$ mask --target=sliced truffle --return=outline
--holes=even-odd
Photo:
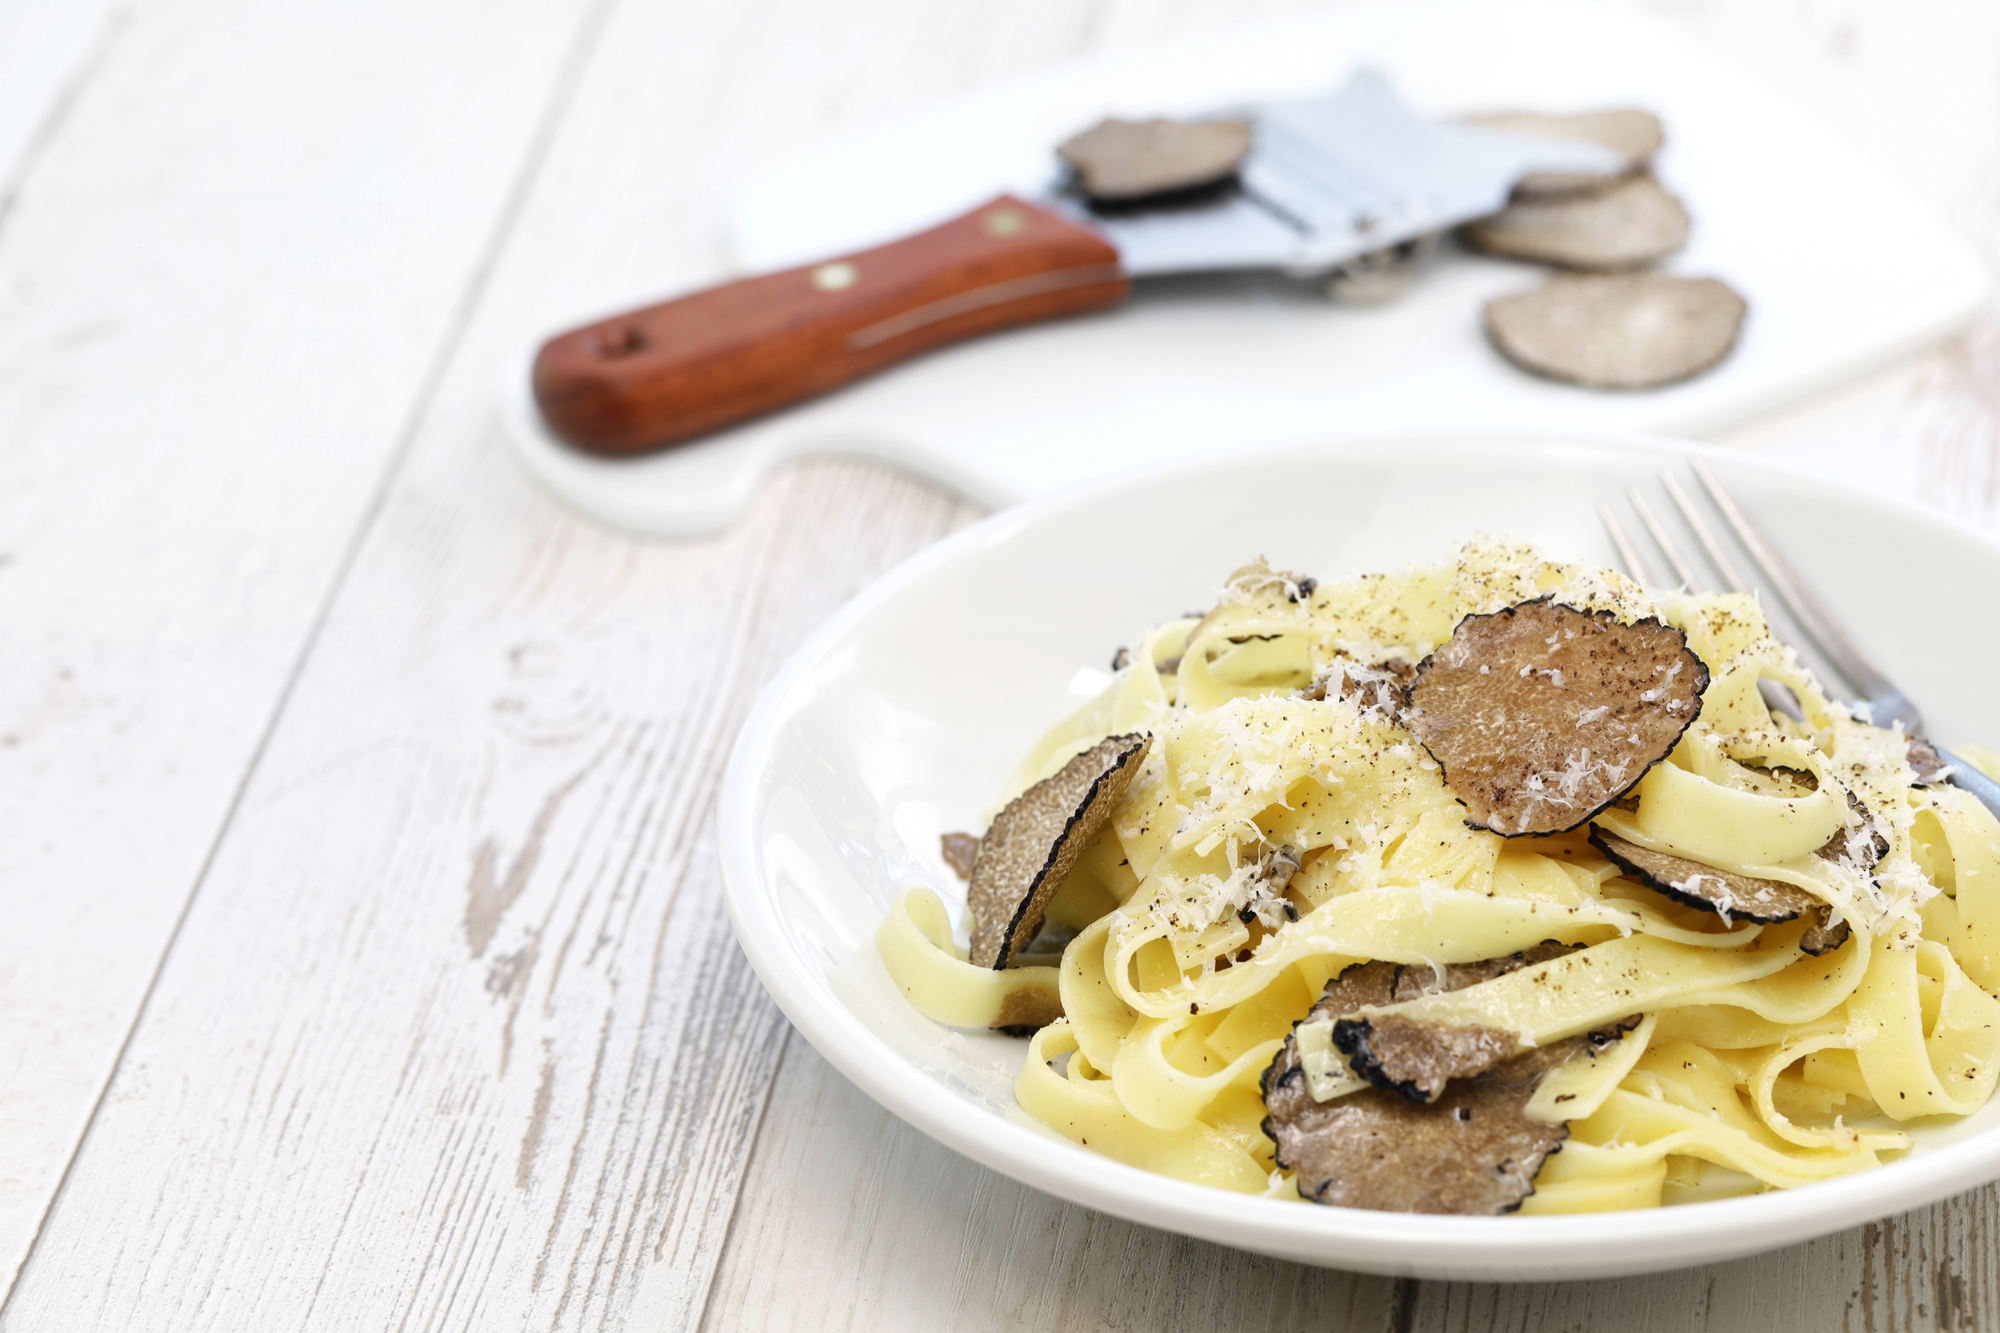
[[[1871,811],[1850,791],[1847,795],[1847,805],[1855,822],[1836,831],[1826,844],[1817,849],[1815,854],[1821,859],[1846,866],[1864,875],[1871,873],[1890,848],[1889,839],[1876,827]]]
[[[1781,765],[1762,765],[1745,763],[1738,766],[1754,776],[1759,793],[1788,799],[1809,795],[1818,790],[1818,777],[1810,770]]]
[[[1824,900],[1796,886],[1754,877],[1647,849],[1593,825],[1588,840],[1612,862],[1641,883],[1685,905],[1724,916],[1768,923],[1785,921],[1825,908]]]
[[[1934,785],[1943,780],[1949,767],[1932,743],[1921,737],[1911,737],[1907,744],[1907,759],[1915,775],[1912,785],[1920,788]]]
[[[1587,272],[1616,272],[1649,266],[1683,249],[1688,239],[1692,224],[1684,204],[1649,174],[1637,174],[1591,192],[1517,200],[1498,213],[1465,225],[1459,235],[1471,248],[1490,255]]]
[[[1301,1022],[1319,1018],[1341,1019],[1363,1008],[1385,1006],[1470,987],[1573,952],[1576,946],[1548,941],[1514,953],[1488,960],[1432,967],[1377,961],[1352,964],[1326,983],[1321,996]]]
[[[1135,120],[1107,119],[1065,141],[1056,152],[1075,172],[1084,193],[1095,201],[1122,203],[1216,185],[1233,178],[1251,145],[1251,126],[1248,120],[1183,121],[1164,119]]]
[[[1472,986],[1573,951],[1573,946],[1549,941],[1507,956],[1469,963],[1438,966],[1413,966],[1380,961],[1352,964],[1326,983],[1321,995],[1300,1023],[1329,1020],[1344,1021],[1364,1008],[1386,1006]],[[1297,1023],[1285,1047],[1291,1060],[1298,1060]]]
[[[1685,905],[1721,915],[1768,923],[1780,922],[1806,916],[1814,920],[1799,941],[1804,952],[1818,957],[1843,944],[1852,932],[1846,920],[1830,924],[1832,909],[1823,900],[1795,886],[1750,876],[1650,850],[1594,826],[1588,838],[1606,857],[1641,883]]]
[[[1350,965],[1324,985],[1320,998],[1308,1012],[1304,1021],[1320,1018],[1339,1018],[1370,1006],[1384,1006],[1412,996],[1397,995],[1406,966],[1381,960]]]
[[[1450,638],[1418,666],[1403,720],[1441,767],[1446,786],[1467,810],[1467,823],[1508,837],[1559,832],[1578,827],[1636,785],[1651,766],[1666,756],[1699,713],[1708,670],[1688,648],[1684,632],[1652,617],[1623,625],[1607,611],[1584,612],[1544,598],[1460,621]]]
[[[1337,1019],[1332,1034],[1334,1045],[1347,1056],[1353,1072],[1370,1082],[1417,1102],[1437,1102],[1450,1080],[1470,1077],[1515,1054],[1521,1044],[1517,1032],[1478,1025],[1446,1025],[1415,1020],[1392,1013],[1366,1018]]]
[[[1011,1036],[1029,1036],[1063,1016],[1059,1001],[1042,989],[1025,987],[1004,995],[999,1014],[991,1027]]]
[[[1186,642],[1191,645],[1200,641],[1233,612],[1240,608],[1248,608],[1248,615],[1275,614],[1309,602],[1318,585],[1317,579],[1294,571],[1273,570],[1264,558],[1260,558],[1232,572],[1221,587],[1216,605],[1204,613],[1191,613],[1201,618],[1189,632]],[[1232,643],[1247,642],[1254,638],[1267,639],[1276,636],[1246,634],[1229,638]]]
[[[1748,307],[1743,298],[1719,280],[1647,273],[1620,275],[1560,275],[1538,289],[1495,298],[1485,308],[1485,330],[1497,350],[1522,369],[1544,377],[1589,388],[1632,390],[1660,387],[1688,379],[1719,363],[1735,344]]]
[[[1596,193],[1514,202],[1497,214],[1466,225],[1461,234],[1469,246],[1486,254],[1590,272],[1609,272],[1643,267],[1672,255],[1685,246],[1692,226],[1684,205],[1649,175],[1637,175]]]
[[[1031,786],[997,815],[979,844],[967,895],[973,921],[970,959],[977,966],[999,969],[1037,933],[1050,900],[1086,846],[1104,826],[1147,751],[1151,738],[1136,733],[1109,737],[1070,760],[1058,773]]]
[[[1612,174],[1567,171],[1531,173],[1516,184],[1513,196],[1518,199],[1558,196],[1600,189],[1625,175],[1644,170],[1665,142],[1661,120],[1650,112],[1629,107],[1567,114],[1542,114],[1526,112],[1489,113],[1467,117],[1468,123],[1512,133],[1583,140],[1601,144],[1625,156],[1625,172]]]
[[[1308,1016],[1334,1018],[1333,1043],[1350,1058],[1350,1068],[1363,1078],[1418,1101],[1434,1101],[1446,1078],[1469,1076],[1512,1054],[1519,1044],[1517,1035],[1486,1028],[1449,1028],[1385,1014],[1372,1020],[1348,1018],[1363,1007],[1384,1006],[1469,987],[1572,952],[1574,947],[1550,941],[1499,958],[1438,967],[1401,965],[1382,962],[1353,965],[1329,983]],[[1448,1067],[1450,1072],[1434,1077],[1424,1071]]]
[[[1831,915],[1831,908],[1823,906],[1818,911],[1819,920],[1804,932],[1799,941],[1802,951],[1813,956],[1821,956],[1845,943],[1851,934],[1851,927],[1845,919],[1828,925]]]
[[[1568,1136],[1568,1126],[1532,1119],[1524,1112],[1543,1075],[1592,1047],[1595,1033],[1542,1046],[1505,1060],[1473,1078],[1454,1081],[1434,1103],[1424,1104],[1376,1087],[1323,1103],[1310,1097],[1294,1043],[1288,1041],[1264,1076],[1265,1132],[1276,1144],[1278,1165],[1295,1173],[1300,1196],[1320,1204],[1414,1213],[1484,1215],[1511,1212],[1528,1196],[1545,1158]]]
[[[1408,687],[1414,678],[1415,664],[1399,657],[1371,666],[1346,658],[1336,658],[1321,670],[1310,685],[1299,691],[1300,698],[1322,700],[1330,696],[1355,700],[1360,708],[1376,710],[1389,720],[1399,721],[1408,702]]]
[[[940,840],[942,858],[961,880],[970,880],[981,840],[977,836],[961,831],[942,833]]]

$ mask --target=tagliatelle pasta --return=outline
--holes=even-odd
[[[1015,1091],[1023,1110],[1096,1152],[1161,1174],[1238,1191],[1298,1199],[1302,1179],[1267,1127],[1267,1073],[1297,1065],[1313,1109],[1396,1095],[1368,1033],[1467,1034],[1516,1054],[1552,1052],[1515,1100],[1559,1148],[1533,1162],[1530,1214],[1634,1208],[1740,1190],[1795,1187],[1875,1165],[1910,1146],[1903,1122],[1984,1106],[2000,1067],[2000,820],[1948,782],[1921,785],[1904,738],[1831,699],[1745,596],[1654,596],[1618,574],[1547,561],[1525,547],[1480,540],[1443,565],[1319,586],[1254,565],[1235,575],[1213,612],[1154,628],[1103,692],[1040,739],[1000,798],[1002,806],[1113,736],[1149,736],[1143,760],[1088,848],[1068,858],[1038,942],[1000,971],[969,964],[941,900],[927,887],[904,891],[876,934],[888,970],[921,1013],[959,1027],[1009,1026],[1008,1013],[1061,1011],[1031,1037]],[[1545,602],[1627,627],[1654,617],[1677,630],[1707,676],[1696,717],[1619,799],[1557,832],[1508,837],[1468,823],[1468,807],[1411,725],[1405,683],[1468,619]],[[1302,1023],[1335,979],[1366,962],[1401,965],[1392,997]],[[1580,789],[1574,772],[1527,779],[1555,826]],[[1436,1114],[1472,1118],[1469,1075],[1454,1074]],[[1793,920],[1753,919],[1746,884],[1772,901],[1808,904]],[[1418,1123],[1438,1086],[1400,1085],[1399,1123]],[[1802,717],[1772,711],[1763,681],[1790,691]],[[1584,747],[1569,769],[1624,772]],[[1643,866],[1692,866],[1699,874],[1664,880]],[[1560,703],[1565,682],[1556,670],[1542,694]],[[1449,970],[1503,959],[1450,983]]]

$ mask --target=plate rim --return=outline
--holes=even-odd
[[[1091,481],[990,514],[899,562],[838,608],[801,641],[759,693],[730,752],[718,800],[717,851],[725,903],[738,942],[769,995],[824,1059],[875,1102],[942,1146],[1046,1194],[1139,1223],[1215,1243],[1320,1266],[1403,1276],[1509,1281],[1611,1277],[1724,1261],[1796,1244],[1977,1187],[2000,1177],[2000,1126],[1917,1157],[1798,1189],[1630,1212],[1466,1218],[1296,1205],[1177,1180],[1119,1162],[1000,1116],[968,1117],[965,1099],[922,1071],[856,1019],[845,1022],[792,972],[801,961],[785,933],[754,929],[746,914],[766,898],[755,838],[755,794],[787,707],[818,661],[877,607],[960,554],[995,543],[1049,517],[1151,484],[1311,455],[1452,445],[1555,446],[1707,458],[1849,493],[1873,506],[1949,530],[2000,553],[2000,539],[1955,515],[1863,489],[1795,462],[1658,434],[1519,430],[1325,437],[1227,456],[1186,459]],[[1633,1245],[1655,1241],[1655,1253],[1632,1255]]]

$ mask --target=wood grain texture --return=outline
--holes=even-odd
[[[636,155],[660,152],[654,126],[775,95],[709,54],[749,46],[773,18],[751,7],[619,8],[602,35],[620,77],[586,81],[565,118],[450,370],[435,395],[405,407],[422,425],[269,743],[3,1321],[8,1328],[469,1327],[503,1319],[556,1327],[677,1326],[700,1304],[765,1088],[776,1033],[717,911],[704,831],[719,765],[752,693],[788,644],[895,557],[965,520],[962,508],[891,473],[836,466],[793,474],[741,534],[703,547],[649,547],[585,527],[527,488],[493,434],[493,397],[554,305],[608,278],[576,260],[577,238],[605,225],[602,201]],[[646,240],[696,282],[715,276],[715,217],[694,218],[680,194],[739,161],[730,145],[699,141],[593,256],[611,267]]]
[[[1944,1333],[1993,1329],[1999,1321],[2000,1246],[1995,1228],[2000,1192],[1988,1189],[1920,1211],[1890,1218],[1826,1239],[1737,1262],[1642,1278],[1558,1284],[1419,1284],[1411,1306],[1410,1327],[1415,1330],[1489,1329],[1492,1333],[1535,1333],[1539,1330],[1617,1328],[1623,1333],[1677,1333],[1682,1330],[1874,1333]]]
[[[837,463],[788,473],[738,534],[702,548],[636,548],[548,509],[477,430],[449,435],[450,468],[420,468],[398,490],[340,598],[168,962],[104,1107],[7,1311],[6,1328],[318,1328],[593,1327],[690,1323],[724,1232],[783,1027],[738,955],[721,908],[710,836],[714,780],[755,689],[804,630],[888,563],[962,520],[957,506],[890,473]],[[108,1263],[102,1238],[115,1231],[126,1259]]]
[[[0,218],[0,783],[10,835],[0,847],[6,919],[0,953],[0,1290],[10,1280],[101,1093],[147,988],[369,506],[488,242],[581,10],[569,0],[496,9],[468,0],[425,7],[349,2],[260,7],[201,0],[151,0],[129,11],[46,130]],[[370,69],[368,96],[354,96],[355,68]]]
[[[1399,1282],[1286,1263],[1140,1226],[1067,1204],[966,1161],[883,1112],[794,1034],[787,1047],[705,1316],[702,1333],[827,1330],[1050,1330],[1393,1330]]]

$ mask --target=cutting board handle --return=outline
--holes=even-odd
[[[1005,194],[931,230],[839,259],[728,283],[561,334],[542,346],[533,366],[533,395],[554,434],[586,452],[623,457],[675,444],[835,388],[944,344],[1009,326],[1113,306],[1131,289],[1114,248],[1093,231]]]

